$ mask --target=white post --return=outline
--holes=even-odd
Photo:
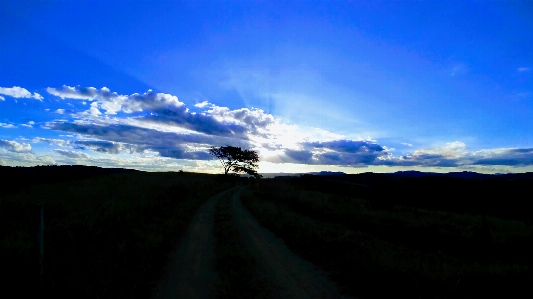
[[[39,255],[40,275],[40,280],[41,288],[43,284],[44,262],[44,204],[40,204],[39,207],[39,218],[38,239]]]
[[[115,196],[113,191],[111,194],[111,217],[113,220],[113,216],[115,201]]]
[[[145,201],[146,195],[144,192],[141,199],[141,218],[144,222],[143,213],[144,215],[144,211]]]

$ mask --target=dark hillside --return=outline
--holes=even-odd
[[[532,204],[531,191],[533,184],[533,173],[494,175],[479,174],[470,172],[442,174],[413,172],[403,172],[390,174],[367,173],[350,175],[328,176],[304,175],[297,177],[290,177],[276,178],[280,180],[287,180],[302,186],[306,189],[370,200],[374,204],[382,208],[391,208],[396,205],[410,206],[428,209],[477,215],[484,214],[509,219],[531,222],[531,215],[528,208]]]
[[[0,175],[2,178],[2,188],[0,188],[0,195],[12,193],[20,191],[32,186],[78,180],[102,175],[132,172],[137,170],[118,168],[103,168],[94,166],[72,165],[63,165],[61,166],[47,166],[25,167],[14,167],[0,166]]]
[[[287,177],[263,180],[259,187],[243,194],[243,203],[263,225],[283,239],[290,249],[327,271],[342,288],[344,293],[363,298],[383,298],[401,295],[417,298],[518,298],[527,291],[531,281],[533,228],[528,213],[532,180],[526,175],[496,175],[492,176],[467,174],[467,179],[452,175],[439,175],[418,173],[414,175],[376,174],[369,173],[360,175]]]
[[[1,285],[5,294],[15,294],[19,297],[45,296],[49,295],[55,298],[149,298],[151,293],[168,261],[168,256],[179,243],[197,210],[209,197],[233,185],[217,180],[216,176],[206,174],[173,172],[161,173],[74,166],[57,167],[15,168],[5,168],[15,174],[4,186],[15,183],[22,191],[0,195],[0,274],[3,278]],[[40,222],[40,204],[43,208],[44,238],[43,277],[40,276],[38,230]],[[28,173],[34,182],[28,183]]]

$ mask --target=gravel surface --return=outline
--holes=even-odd
[[[229,192],[234,192],[231,198],[231,211],[237,227],[248,249],[258,262],[257,274],[269,282],[272,287],[268,292],[271,299],[291,299],[348,298],[339,294],[338,289],[327,277],[324,273],[309,262],[302,259],[288,249],[282,240],[260,225],[251,213],[242,204],[239,197],[243,188],[235,189],[231,188],[210,198],[205,204],[200,207],[180,245],[173,254],[166,273],[159,283],[152,299],[189,298],[202,299],[213,298],[213,286],[216,279],[214,248],[215,242],[213,234],[213,218],[214,210],[217,200]]]
[[[233,215],[239,230],[242,235],[247,247],[257,259],[259,266],[258,275],[265,275],[270,282],[276,287],[271,290],[270,298],[304,299],[333,298],[348,298],[340,295],[336,286],[327,278],[325,274],[318,269],[309,262],[302,259],[288,249],[283,241],[272,233],[260,225],[253,215],[241,204],[240,197],[241,189],[233,194],[231,201]]]
[[[161,280],[158,285],[152,298],[155,299],[173,299],[177,298],[188,299],[203,299],[212,298],[212,290],[216,275],[214,268],[215,258],[214,253],[213,218],[214,210],[217,200],[234,189],[230,189],[222,192],[208,199],[200,208],[193,219],[179,247],[171,256],[166,275]]]

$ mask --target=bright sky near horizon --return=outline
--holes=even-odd
[[[211,146],[231,145],[255,149],[261,154],[260,173],[277,172],[341,171],[349,173],[412,170],[444,172],[467,170],[488,173],[533,171],[533,1],[18,1],[0,1],[0,165],[78,164],[153,170],[180,170],[206,172],[222,172],[221,166],[206,151]]]

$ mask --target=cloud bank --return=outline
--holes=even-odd
[[[107,166],[136,165],[132,157],[137,157],[138,161],[152,161],[156,158],[171,160],[180,161],[177,165],[211,163],[213,158],[207,150],[212,146],[232,145],[257,150],[260,154],[261,160],[274,163],[290,163],[312,165],[331,165],[349,167],[383,166],[398,167],[445,167],[507,166],[516,167],[533,165],[533,148],[505,148],[470,151],[464,143],[456,140],[439,147],[415,149],[408,153],[396,154],[395,149],[370,138],[354,140],[319,128],[301,128],[296,125],[285,124],[272,115],[255,108],[232,109],[215,105],[206,101],[193,105],[192,111],[174,95],[152,91],[124,95],[116,93],[105,87],[99,89],[92,87],[73,87],[65,85],[59,88],[46,88],[50,96],[59,98],[59,107],[47,108],[49,115],[55,119],[45,123],[41,126],[64,136],[57,138],[36,137],[29,142],[48,144],[52,152],[65,161],[90,161],[94,163],[112,163]],[[25,155],[31,159],[32,147],[27,143],[1,139],[0,147],[14,155]],[[0,94],[16,97],[43,97],[20,87],[0,88]],[[0,123],[0,129],[16,128],[14,124]],[[412,144],[404,142],[396,144],[402,148],[413,148]],[[33,128],[35,122],[31,121],[18,127]]]
[[[27,153],[31,152],[31,148],[32,149],[30,144],[23,143],[19,143],[15,141],[10,140],[6,140],[0,139],[0,147],[4,148],[11,152],[20,153]]]
[[[48,92],[63,99],[73,99],[93,102],[90,109],[75,115],[84,121],[62,122],[52,122],[47,125],[50,129],[80,134],[100,141],[80,141],[75,144],[100,152],[114,154],[124,151],[141,153],[147,151],[158,152],[161,156],[179,159],[208,160],[212,158],[207,151],[210,146],[231,145],[252,148],[259,150],[275,150],[276,154],[264,156],[264,160],[276,163],[294,163],[316,165],[361,166],[379,165],[388,166],[421,166],[454,167],[469,165],[533,165],[531,158],[533,154],[529,149],[499,149],[469,152],[464,143],[456,141],[434,149],[419,149],[407,155],[394,156],[391,149],[372,140],[359,140],[337,139],[310,141],[306,139],[294,142],[291,146],[278,142],[284,138],[282,130],[283,126],[274,116],[259,109],[242,108],[233,110],[215,105],[205,101],[194,105],[201,112],[192,112],[175,96],[150,90],[142,94],[120,95],[104,87],[102,89],[64,86],[60,88],[47,88]],[[104,118],[118,113],[133,115],[111,120]]]

